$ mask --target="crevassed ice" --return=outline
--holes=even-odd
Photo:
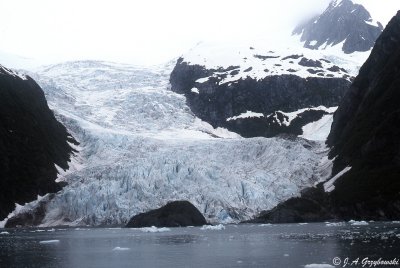
[[[79,155],[73,162],[75,167],[62,174],[62,179],[69,184],[50,201],[43,226],[63,224],[125,224],[132,216],[144,211],[157,208],[172,200],[189,200],[212,222],[224,222],[246,220],[290,197],[299,195],[300,190],[313,184],[322,177],[317,174],[330,174],[330,171],[320,171],[331,167],[320,161],[327,155],[322,143],[276,138],[258,138],[246,139],[226,130],[216,129],[194,116],[188,107],[184,96],[172,92],[169,88],[169,77],[173,64],[166,66],[144,67],[101,62],[86,61],[66,63],[42,68],[32,75],[44,89],[50,106],[75,138],[80,142]]]

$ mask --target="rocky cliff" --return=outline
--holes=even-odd
[[[326,107],[336,107],[350,85],[351,78],[346,70],[325,59],[310,59],[303,55],[283,55],[271,52],[266,56],[262,57],[258,55],[253,56],[252,67],[238,66],[221,67],[217,69],[207,68],[201,65],[188,62],[183,58],[179,59],[171,75],[170,79],[172,90],[185,95],[189,106],[194,114],[215,127],[222,127],[240,134],[245,137],[252,137],[259,136],[270,137],[282,134],[290,134],[299,135],[303,134],[302,127],[309,123],[319,120],[322,116],[330,113]],[[259,67],[264,68],[260,75]]]
[[[374,45],[375,41],[382,31],[383,27],[380,23],[374,20],[364,6],[355,3],[351,0],[334,0],[322,14],[306,22],[299,25],[293,32],[294,35],[301,35],[300,40],[304,43],[304,47],[311,49],[322,49],[340,44],[344,53],[351,53],[359,51],[369,51]]]
[[[338,219],[391,220],[400,218],[400,103],[400,67],[400,11],[390,22],[376,43],[369,58],[362,67],[359,74],[354,81],[335,114],[331,132],[328,138],[328,144],[332,149],[330,155],[334,160],[333,177],[328,181],[304,192],[301,198],[292,199],[267,212],[263,213],[256,221],[288,222],[299,221],[319,221],[333,218]]]
[[[33,79],[27,76],[20,75],[0,65],[0,220],[6,217],[15,207],[15,203],[22,204],[36,199],[38,195],[42,195],[62,189],[55,181],[57,177],[56,165],[67,170],[72,149],[68,143],[75,141],[67,132],[64,126],[56,120],[53,113],[48,106],[43,92]]]

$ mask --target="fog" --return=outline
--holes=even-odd
[[[289,36],[293,28],[298,22],[321,12],[328,6],[330,0],[281,0],[277,1],[263,0],[238,1],[234,0],[204,0],[200,1],[186,0],[149,0],[143,1],[121,0],[87,0],[83,1],[73,0],[16,0],[10,1],[0,0],[0,36],[1,40],[0,51],[45,61],[58,61],[84,59],[94,59],[143,64],[154,64],[164,62],[178,56],[199,42],[232,42],[265,38],[271,40],[278,40],[284,36]],[[394,15],[396,5],[400,6],[397,0],[387,0],[388,5],[377,5],[375,0],[358,0],[374,7],[372,14],[377,14],[382,22],[386,23],[390,14]]]

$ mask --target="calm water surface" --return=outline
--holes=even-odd
[[[160,232],[145,232],[140,229],[97,228],[41,229],[0,229],[0,267],[273,267],[304,267],[310,264],[329,264],[334,267],[332,261],[334,257],[339,257],[342,262],[339,267],[343,267],[343,261],[359,258],[380,259],[378,258],[391,259],[400,257],[400,223],[390,222],[386,223],[370,223],[364,226],[355,226],[348,223],[338,226],[331,226],[325,223],[311,224],[247,225],[228,225],[222,230],[203,230],[197,227],[191,228],[172,228],[168,231]]]

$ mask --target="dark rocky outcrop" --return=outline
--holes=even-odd
[[[303,126],[288,127],[272,120],[271,115],[278,111],[291,112],[304,108],[315,107],[322,105],[328,107],[337,106],[351,83],[344,78],[334,78],[312,77],[304,78],[294,75],[287,74],[283,75],[269,75],[259,81],[249,77],[229,83],[219,83],[224,77],[216,75],[224,70],[207,69],[199,65],[188,64],[181,58],[177,63],[171,75],[170,80],[173,91],[185,94],[188,104],[194,114],[214,127],[224,127],[245,137],[253,137],[258,136],[271,137],[282,133],[299,135],[298,131]],[[229,118],[237,116],[248,111],[264,114],[264,118],[250,118],[228,121]],[[195,81],[206,76],[210,77],[207,81],[200,83]],[[198,93],[192,91],[192,87],[198,89]],[[322,64],[312,60],[311,64]],[[313,120],[302,120],[306,124]],[[297,130],[292,132],[292,128]]]
[[[300,198],[295,198],[287,201],[270,211],[262,213],[255,221],[277,222],[318,221],[329,219],[400,220],[400,73],[400,11],[390,22],[378,40],[370,56],[361,69],[334,116],[332,129],[328,139],[328,144],[332,149],[330,154],[331,158],[335,157],[333,171],[334,176],[346,167],[352,167],[334,182],[334,191],[326,193],[322,184],[315,188],[308,189]]]
[[[341,204],[357,204],[362,205],[367,199],[379,202],[386,200],[394,205],[397,201],[398,208],[385,209],[386,205],[381,207],[380,215],[400,215],[400,89],[400,12],[391,21],[376,43],[371,55],[362,67],[359,74],[344,98],[337,112],[335,113],[331,132],[328,139],[328,144],[332,148],[331,157],[335,157],[333,174],[337,173],[347,166],[351,166],[353,168],[336,182],[336,189],[342,193],[334,198]],[[351,192],[357,189],[355,193]]]
[[[207,223],[204,217],[197,208],[187,201],[175,201],[169,203],[161,208],[144,213],[139,214],[131,218],[126,227],[134,228],[149,227],[153,226],[158,227],[176,227],[197,226],[201,226],[207,224]]]
[[[254,223],[285,223],[308,222],[318,222],[328,220],[335,219],[335,215],[332,215],[325,204],[326,200],[324,197],[324,191],[321,183],[318,187],[306,189],[302,194],[302,197],[296,198],[292,198],[280,204],[271,210],[263,212],[255,219],[248,221]]]
[[[353,3],[351,0],[333,0],[328,7],[320,16],[314,18],[309,21],[298,26],[292,33],[301,36],[301,42],[304,42],[304,47],[312,49],[324,48],[323,45],[334,46],[344,41],[342,49],[344,53],[352,53],[358,51],[369,51],[374,45],[375,41],[381,32],[383,28],[381,24],[376,25],[372,25],[372,19],[369,12],[361,5]]]
[[[59,191],[61,187],[55,182],[57,171],[55,164],[64,169],[68,169],[68,161],[73,150],[66,141],[75,142],[73,138],[68,134],[64,126],[56,120],[53,113],[48,106],[43,92],[32,78],[20,76],[5,67],[0,66],[0,219],[4,218],[15,208],[15,203],[22,204],[36,199],[38,195],[42,195]]]
[[[47,204],[50,200],[54,198],[55,194],[50,194],[42,198],[35,206],[32,207],[32,208],[18,214],[8,219],[5,225],[5,228],[29,227],[32,227],[37,226],[42,223],[43,220],[46,214],[46,208]]]

